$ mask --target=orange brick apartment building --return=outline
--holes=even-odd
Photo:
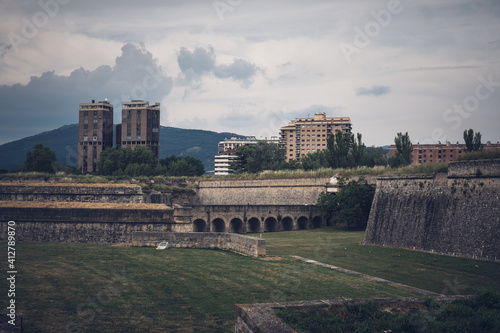
[[[446,163],[457,160],[466,150],[466,145],[457,143],[453,144],[447,141],[444,145],[440,143],[436,144],[417,144],[413,145],[412,157],[412,161],[411,165],[419,165],[429,163]],[[500,149],[500,143],[493,144],[489,141],[485,144],[483,144],[483,150],[496,149]],[[389,156],[395,155],[396,150],[395,145],[390,145],[389,152]]]

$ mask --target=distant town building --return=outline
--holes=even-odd
[[[446,142],[447,143],[429,144],[420,144],[418,143],[413,145],[412,158],[411,165],[419,165],[429,163],[446,163],[457,160],[466,150],[466,145],[457,143],[453,144]],[[500,143],[493,144],[489,141],[485,144],[483,144],[483,150],[496,149],[500,149]],[[396,151],[396,145],[390,145],[389,150],[389,156],[393,156]]]
[[[327,140],[330,135],[334,135],[337,131],[341,131],[345,133],[351,133],[352,127],[351,121],[349,117],[327,117],[325,113],[316,113],[313,118],[296,118],[296,119],[280,129],[281,133],[281,145],[285,150],[286,162],[294,159],[299,160],[302,156],[319,151],[327,150]]]
[[[270,143],[279,144],[280,141],[278,136],[256,138],[255,136],[251,136],[244,138],[239,138],[233,137],[228,139],[227,137],[224,141],[219,142],[218,147],[218,153],[215,157],[215,166],[214,175],[227,175],[235,172],[229,168],[236,157],[236,153],[237,149],[241,146],[248,145],[256,145],[260,141]]]
[[[160,102],[149,106],[149,102],[140,100],[133,100],[132,102],[122,102],[122,118],[121,125],[117,125],[116,132],[116,142],[117,146],[134,148],[141,145],[150,148],[156,158],[159,158],[160,130]]]
[[[93,99],[92,102],[79,104],[79,132],[78,167],[83,173],[90,172],[98,172],[97,163],[100,154],[105,148],[113,146],[113,106],[107,101],[96,102]]]

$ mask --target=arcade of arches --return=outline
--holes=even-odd
[[[311,218],[303,215],[296,218],[289,216],[270,216],[266,218],[251,217],[245,220],[244,218],[238,217],[229,218],[225,219],[220,217],[217,217],[208,221],[202,218],[198,218],[193,221],[193,232],[219,232],[242,233],[274,232],[279,231],[288,231],[295,230],[319,228],[324,225],[322,218],[318,215]]]

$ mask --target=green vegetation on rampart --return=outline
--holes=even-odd
[[[439,305],[429,299],[424,303],[422,308],[392,308],[388,309],[378,304],[371,302],[361,304],[347,305],[339,308],[319,307],[312,307],[301,310],[297,310],[290,308],[276,311],[277,315],[294,329],[300,332],[404,332],[412,333],[423,332],[445,333],[450,332],[456,333],[465,332],[476,333],[474,332],[492,333],[500,331],[500,293],[485,293],[472,300],[460,300],[450,305]]]
[[[489,150],[475,151],[465,153],[458,158],[459,161],[479,160],[492,159],[500,159],[500,150],[494,150],[493,149]]]
[[[225,176],[215,176],[207,175],[200,177],[186,177],[154,176],[148,177],[144,176],[132,177],[123,175],[119,176],[105,176],[89,174],[82,175],[76,174],[69,174],[62,172],[58,172],[54,174],[35,172],[21,172],[0,174],[0,181],[33,180],[39,180],[59,182],[80,183],[129,183],[133,181],[145,184],[153,182],[176,181],[217,180],[248,180],[281,179],[316,178],[328,178],[335,175],[348,176],[370,176],[393,175],[404,175],[419,174],[428,175],[447,172],[448,168],[447,163],[437,163],[412,166],[408,166],[397,168],[391,168],[379,166],[371,167],[363,167],[348,169],[337,169],[325,168],[314,170],[293,170],[265,171],[258,173],[249,173],[233,174]]]

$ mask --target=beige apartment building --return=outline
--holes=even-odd
[[[327,117],[325,113],[316,113],[313,118],[296,118],[296,119],[280,129],[281,133],[281,144],[286,153],[286,160],[289,161],[293,159],[299,160],[302,156],[319,151],[326,150],[327,146],[327,140],[329,136],[339,131],[346,133],[351,133],[352,127],[351,121],[349,117]]]
[[[91,103],[83,103],[79,104],[79,132],[78,167],[83,173],[90,172],[97,172],[97,163],[100,154],[105,148],[113,146],[113,106],[107,101],[96,102],[93,99]]]
[[[133,149],[138,146],[147,146],[154,154],[156,158],[159,158],[160,128],[160,103],[149,105],[149,101],[134,100],[132,102],[122,102],[122,123],[116,126],[116,145],[124,148],[129,147]]]

